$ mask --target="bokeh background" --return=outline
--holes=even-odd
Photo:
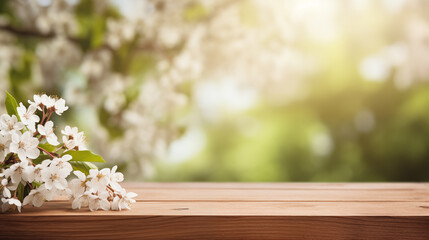
[[[101,1],[79,0],[0,0],[0,89],[9,91],[21,101],[31,98],[34,93],[46,93],[64,97],[71,108],[63,118],[54,119],[62,128],[66,124],[75,125],[86,132],[89,147],[104,157],[108,166],[118,165],[128,180],[165,181],[429,181],[429,14],[429,1],[405,0],[184,0],[177,1],[151,0],[122,0]],[[4,94],[0,94],[0,100],[4,102]]]

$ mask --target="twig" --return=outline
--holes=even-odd
[[[38,146],[39,149],[43,151],[51,157],[54,158],[56,158],[53,154],[46,150]]]
[[[1,27],[0,25],[0,30],[6,31],[13,34],[25,37],[29,37],[40,38],[48,39],[53,38],[57,36],[58,35],[52,32],[48,33],[43,33],[26,29],[21,29],[15,28],[11,26],[6,25],[2,25]],[[68,39],[73,42],[78,43],[83,39],[80,39],[75,37],[67,36],[67,40]]]

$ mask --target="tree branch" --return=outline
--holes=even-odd
[[[58,35],[52,32],[46,34],[34,31],[27,29],[21,29],[15,28],[11,26],[3,25],[4,26],[0,26],[0,30],[9,32],[10,33],[19,36],[26,37],[30,37],[48,39],[53,38],[57,36],[59,36]],[[67,40],[68,39],[73,42],[78,43],[83,40],[78,38],[67,36]]]

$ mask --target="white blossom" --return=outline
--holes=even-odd
[[[16,207],[20,213],[21,211],[21,203],[18,199],[12,198],[7,199],[3,198],[1,199],[3,203],[2,206],[2,212],[5,212],[9,210],[12,206],[16,206]]]
[[[3,196],[9,198],[11,197],[11,193],[7,186],[8,184],[8,183],[7,179],[2,179],[1,181],[1,185],[3,189],[3,193],[2,191]]]
[[[9,152],[10,154],[10,149],[11,137],[8,133],[8,135],[1,135],[0,133],[0,158],[3,159]]]
[[[51,162],[50,160],[46,160],[41,163],[42,164],[37,164],[33,169],[33,173],[34,181],[38,182],[42,182],[42,170],[46,168],[50,163]]]
[[[60,131],[64,134],[63,138],[63,142],[65,145],[67,149],[72,150],[70,149],[82,150],[86,149],[86,147],[84,143],[85,141],[84,133],[82,132],[78,132],[78,128],[76,127],[71,128],[70,126],[66,126],[64,130]]]
[[[56,114],[60,115],[69,108],[65,104],[65,100],[61,98],[55,102],[55,106],[54,104]]]
[[[54,197],[61,196],[70,196],[71,194],[71,190],[69,188],[65,187],[64,189],[52,188],[51,190],[47,191],[47,194],[45,196],[47,201],[51,201]]]
[[[116,164],[114,167],[112,167],[111,171],[109,175],[110,175],[110,183],[109,183],[116,191],[116,189],[120,190],[121,188],[119,184],[118,183],[123,181],[124,179],[124,177],[122,173],[118,172],[116,172],[117,168]]]
[[[55,188],[55,189],[64,190],[68,185],[66,179],[66,177],[71,173],[67,170],[69,169],[61,168],[59,167],[51,164],[50,166],[43,169],[42,170],[42,179],[45,184],[46,189],[51,190]]]
[[[30,183],[34,181],[35,177],[35,167],[33,165],[26,161],[22,161],[21,163],[25,163],[26,164],[23,170],[22,179],[25,181]]]
[[[90,211],[96,211],[100,208],[104,210],[109,210],[110,208],[110,204],[108,200],[107,199],[109,195],[107,192],[103,192],[105,193],[100,193],[96,195],[94,194],[90,194],[89,197],[89,207]]]
[[[133,192],[126,193],[125,189],[123,189],[120,195],[115,196],[112,202],[112,210],[118,210],[120,211],[124,209],[130,209],[130,206],[131,204],[136,202],[133,198],[137,196],[137,194]]]
[[[72,158],[72,156],[68,154],[65,155],[59,158],[55,158],[51,161],[50,166],[54,166],[59,168],[60,171],[64,171],[70,173],[73,169],[70,163],[69,162]]]
[[[48,191],[45,187],[45,185],[41,185],[39,188],[31,190],[29,194],[29,195],[26,196],[23,201],[23,205],[27,205],[31,203],[34,207],[41,207],[46,199],[46,195],[48,195]]]
[[[29,106],[35,106],[38,110],[42,111],[41,105],[42,106],[43,106],[42,99],[43,98],[39,95],[34,95],[33,97],[34,101],[35,102],[33,102],[29,100],[28,99],[28,103],[31,105]]]
[[[122,182],[124,179],[124,175],[120,172],[116,172],[117,168],[117,165],[113,166],[115,167],[112,167],[110,174],[110,181],[115,182]]]
[[[51,120],[37,126],[37,133],[35,128],[36,124],[40,119],[35,113],[37,109],[43,110],[44,117],[49,116],[55,111],[59,116],[67,109],[64,98],[57,100],[44,94],[45,95],[34,95],[34,102],[29,101],[30,105],[28,109],[21,103],[17,110],[20,117],[23,121],[19,122],[17,117],[5,114],[0,117],[0,157],[6,157],[9,153],[13,153],[8,161],[12,161],[11,165],[6,164],[4,168],[0,168],[0,188],[2,197],[2,212],[16,207],[21,212],[21,205],[32,205],[36,207],[41,207],[45,201],[49,201],[63,195],[69,196],[73,210],[88,206],[90,211],[115,209],[116,210],[129,209],[131,203],[135,202],[134,198],[136,194],[127,192],[118,184],[125,179],[122,173],[116,172],[117,168],[91,169],[88,176],[78,170],[73,173],[78,177],[67,183],[67,178],[74,169],[69,162],[73,157],[66,152],[71,149],[76,150],[85,149],[83,132],[79,132],[77,127],[66,126],[62,132],[65,149],[60,148],[54,153],[42,154],[38,148],[39,138],[45,138],[50,145],[59,145],[58,139],[54,132],[54,124]],[[10,191],[16,191],[19,184],[28,184],[33,186],[31,191],[25,195],[23,201],[18,200]],[[39,157],[48,158],[40,163],[31,160]]]
[[[50,108],[55,107],[56,100],[55,99],[51,97],[46,95],[47,94],[43,94],[41,97],[41,101],[44,106],[49,109]]]
[[[74,198],[78,196],[83,194],[86,190],[86,185],[87,179],[85,175],[85,174],[80,171],[74,171],[73,173],[79,178],[73,179],[69,182],[69,188],[71,191]]]
[[[27,181],[35,178],[32,175],[31,171],[27,171],[26,169],[30,167],[28,161],[22,161],[12,165],[7,169],[4,172],[5,177],[10,177],[13,183],[17,185],[18,184],[22,181]]]
[[[38,126],[38,132],[43,136],[45,136],[48,143],[54,146],[56,146],[59,144],[58,139],[54,132],[54,127],[53,129],[54,123],[51,121],[47,121],[44,126],[40,124]]]
[[[7,114],[2,114],[0,118],[0,133],[3,135],[5,135],[13,133],[21,130],[24,128],[24,124],[22,122],[18,122],[18,120],[16,116],[14,115],[10,116]]]
[[[65,130],[60,131],[67,137],[71,137],[74,138],[78,133],[78,129],[77,127],[73,127],[73,128],[69,126],[67,126],[63,129]]]
[[[83,61],[79,68],[81,73],[88,79],[98,79],[103,76],[102,75],[106,73],[110,67],[111,61],[112,55],[111,57],[111,52],[104,49],[88,53],[83,60]]]
[[[110,169],[106,168],[105,168],[101,170],[95,169],[90,169],[89,172],[88,178],[91,178],[91,180],[87,182],[87,186],[95,192],[102,192],[106,191],[107,184],[109,183],[110,177]]]
[[[21,102],[20,105],[17,109],[18,114],[20,117],[21,122],[27,126],[30,131],[35,132],[35,124],[40,121],[40,119],[35,113],[37,109],[37,107],[33,105],[29,105],[28,110]]]
[[[72,205],[72,209],[80,209],[82,207],[87,207],[89,206],[89,202],[90,198],[89,196],[93,194],[92,193],[91,191],[87,191],[81,195],[78,196],[73,200]]]
[[[39,143],[38,139],[34,137],[33,137],[31,132],[27,131],[22,134],[18,132],[12,134],[12,142],[10,145],[10,151],[14,153],[17,153],[19,158],[22,160],[26,160],[27,158],[34,159],[38,157],[40,153],[39,149],[37,148]]]

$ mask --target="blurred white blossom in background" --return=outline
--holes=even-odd
[[[11,10],[0,15],[0,88],[22,92],[20,96],[30,96],[35,90],[64,96],[76,112],[76,119],[82,127],[89,130],[89,144],[109,162],[123,165],[128,176],[135,179],[149,178],[155,174],[151,166],[153,160],[169,158],[179,162],[192,157],[204,148],[204,134],[199,129],[207,122],[218,122],[225,116],[254,108],[259,102],[288,103],[306,96],[308,85],[314,83],[311,77],[316,76],[330,61],[313,52],[324,50],[346,38],[352,38],[370,50],[358,53],[359,62],[354,66],[364,79],[381,82],[393,76],[397,88],[402,89],[424,79],[429,79],[429,25],[424,15],[410,15],[404,10],[428,6],[421,1],[302,1],[224,0],[220,1],[198,0],[169,1],[157,0],[99,1],[77,0],[18,0],[3,2],[4,8]],[[367,36],[361,32],[374,32],[399,16],[405,19],[392,41],[382,41],[384,34]],[[317,154],[325,155],[332,151],[333,145],[328,134],[316,136],[310,143]],[[356,117],[356,128],[365,132],[375,124],[366,111]],[[344,17],[345,11],[362,20],[365,12],[388,14],[389,19],[376,19],[359,21]],[[9,73],[13,67],[28,74],[20,80],[11,80]],[[355,31],[354,36],[348,32],[351,28]]]

